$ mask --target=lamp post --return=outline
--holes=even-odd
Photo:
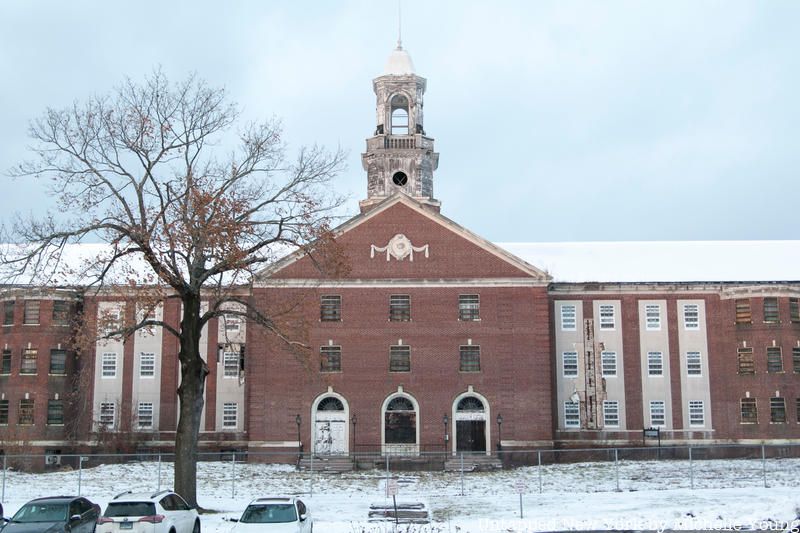
[[[302,457],[303,451],[303,444],[301,440],[301,435],[300,430],[302,421],[301,417],[298,413],[295,418],[295,422],[297,427],[297,437],[299,449],[298,458],[298,463]]]
[[[443,418],[444,430],[444,447],[445,455],[447,452],[447,445],[449,438],[448,430],[448,426],[449,418],[447,414],[444,414]]]
[[[356,428],[357,422],[357,415],[354,413],[351,418],[351,421],[353,429],[353,452],[357,452]]]
[[[498,429],[498,443],[497,447],[498,453],[502,450],[502,428],[503,418],[501,414],[498,414],[496,421],[497,421]]]

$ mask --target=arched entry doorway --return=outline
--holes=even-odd
[[[316,455],[328,455],[347,454],[349,446],[348,423],[348,408],[343,396],[330,392],[318,398],[312,407],[313,431],[313,450]]]
[[[471,391],[457,398],[454,404],[454,431],[455,435],[454,452],[489,452],[489,433],[490,429],[487,423],[488,419],[488,404],[484,398]]]
[[[385,400],[382,411],[382,441],[384,453],[402,455],[416,455],[419,451],[418,405],[415,399],[401,390],[397,393],[392,395]]]

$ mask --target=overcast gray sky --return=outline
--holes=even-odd
[[[425,105],[426,132],[435,138],[441,156],[433,187],[446,215],[493,241],[694,240],[705,239],[798,239],[798,169],[800,165],[800,1],[748,1],[458,1],[403,0],[403,41],[420,75],[429,79]],[[27,123],[49,106],[60,107],[110,89],[126,76],[140,80],[158,64],[175,81],[194,71],[214,85],[224,86],[250,120],[276,115],[283,119],[288,140],[295,145],[317,143],[349,150],[349,166],[336,185],[350,197],[350,213],[366,193],[366,178],[359,162],[365,139],[375,128],[371,79],[380,74],[397,38],[397,1],[250,1],[116,2],[4,0],[0,7],[0,169],[4,171],[26,157]],[[16,210],[42,209],[47,204],[37,184],[2,177],[1,218]]]

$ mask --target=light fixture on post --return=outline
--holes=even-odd
[[[447,414],[444,414],[443,418],[444,430],[444,448],[445,454],[447,451],[447,444],[449,439],[448,428],[449,418]]]
[[[498,426],[498,443],[497,447],[498,453],[502,450],[502,427],[503,419],[502,414],[498,414],[496,421]]]
[[[357,415],[354,413],[351,418],[351,421],[353,429],[353,452],[355,453],[357,450],[356,431],[357,419]]]
[[[298,413],[295,418],[295,422],[297,427],[297,431],[298,451],[299,449],[298,456],[298,464],[302,457],[303,451],[303,444],[301,440],[301,435],[300,430],[302,421],[301,417]]]

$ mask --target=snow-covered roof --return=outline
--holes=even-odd
[[[800,281],[800,240],[773,240],[769,241],[645,241],[611,242],[533,243],[495,243],[504,249],[550,274],[555,282],[683,282]]]

